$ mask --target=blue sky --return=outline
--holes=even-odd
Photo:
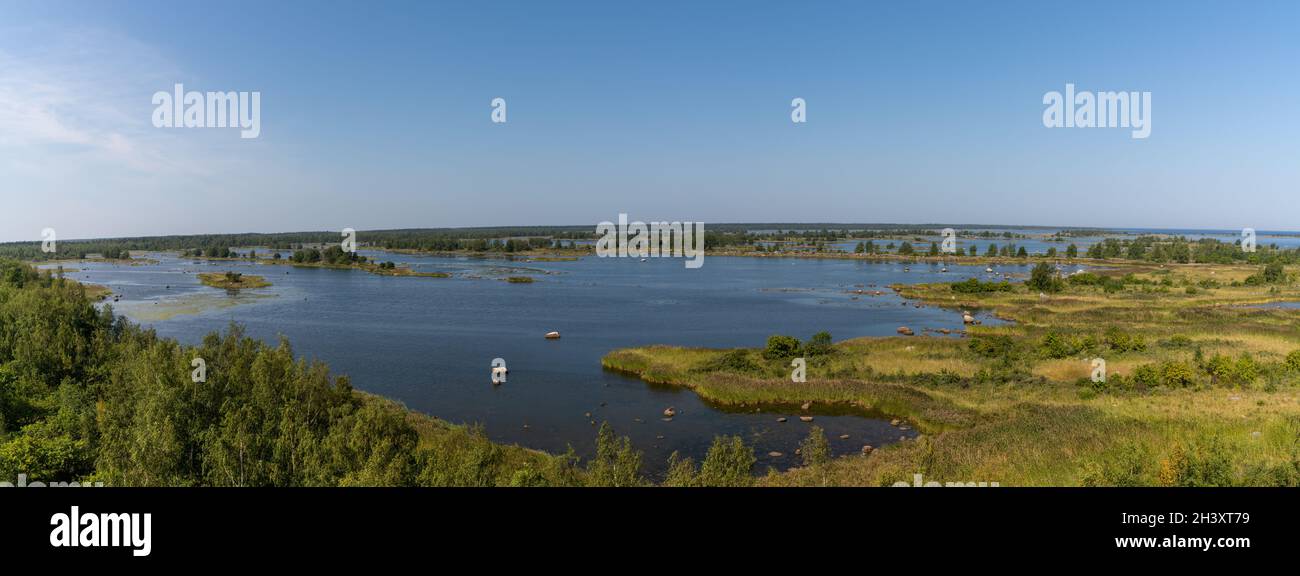
[[[1300,229],[1300,33],[1300,4],[1293,2],[1092,2],[1074,5],[1037,2],[248,2],[0,2],[0,240],[39,240],[41,228],[54,227],[62,238],[189,233],[537,224],[592,224],[628,213],[634,218],[727,222],[786,221],[999,223],[1091,226]],[[261,91],[261,138],[243,141],[233,129],[155,129],[151,96],[177,83],[199,91]],[[1151,91],[1152,135],[1140,141],[1123,129],[1045,129],[1043,94],[1070,83],[1082,90]],[[790,122],[790,101],[799,96],[808,102],[808,123]],[[508,123],[489,121],[494,97],[507,99]]]

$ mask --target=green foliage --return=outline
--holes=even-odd
[[[1209,436],[1193,442],[1176,445],[1160,463],[1160,468],[1157,474],[1157,482],[1163,486],[1192,487],[1223,487],[1235,485],[1231,457],[1227,448],[1218,436]]]
[[[1284,364],[1286,368],[1292,371],[1300,371],[1300,350],[1295,350],[1287,354],[1285,358]]]
[[[1001,292],[1010,292],[1013,288],[1009,282],[983,282],[975,278],[970,278],[962,282],[951,283],[950,286],[954,292],[971,294]]]
[[[1146,349],[1145,337],[1140,334],[1131,335],[1116,327],[1111,327],[1106,330],[1104,337],[1104,342],[1114,351],[1118,353],[1141,351]]]
[[[1041,292],[1052,293],[1059,292],[1063,287],[1063,282],[1060,278],[1054,266],[1046,262],[1040,262],[1032,269],[1030,278],[1026,281],[1026,285],[1030,288]]]
[[[780,359],[797,357],[801,355],[802,345],[798,339],[791,336],[779,335],[773,335],[768,338],[765,348],[763,352],[763,357],[767,359]]]
[[[715,437],[701,466],[697,481],[698,486],[717,487],[741,487],[753,485],[752,468],[756,461],[752,448],[746,446],[739,436]]]
[[[1196,380],[1195,370],[1185,362],[1175,361],[1166,361],[1161,364],[1159,370],[1160,383],[1165,386],[1175,388],[1188,387],[1194,385]]]
[[[1046,334],[1040,341],[1040,349],[1045,357],[1055,359],[1061,359],[1071,357],[1079,353],[1082,347],[1078,339],[1070,336],[1053,331]]]
[[[608,487],[619,487],[638,486],[645,483],[640,473],[642,455],[632,447],[630,439],[626,437],[616,437],[611,426],[605,421],[598,430],[596,454],[588,464],[588,483],[593,486]]]
[[[571,485],[583,482],[571,459],[491,443],[478,429],[462,429],[410,412],[394,402],[353,391],[346,377],[332,377],[325,365],[298,360],[285,340],[275,347],[245,336],[239,327],[207,335],[197,347],[186,347],[114,316],[110,306],[97,311],[80,286],[13,262],[0,260],[0,451],[0,478],[11,480],[19,473],[43,482],[79,481],[92,477],[110,486],[190,486]],[[192,382],[190,361],[202,357],[208,366],[206,382]],[[627,462],[624,454],[615,450],[615,463]]]
[[[1283,265],[1279,262],[1271,262],[1265,266],[1261,272],[1250,276],[1245,280],[1245,284],[1249,286],[1253,286],[1269,284],[1278,284],[1286,282],[1286,277]]]
[[[831,452],[829,443],[822,429],[818,426],[812,426],[807,437],[802,442],[800,446],[800,452],[805,466],[815,466],[824,464],[830,461],[831,457]]]
[[[804,346],[805,353],[809,356],[819,356],[829,354],[833,351],[832,337],[829,332],[823,331],[814,334]]]
[[[668,469],[664,480],[661,486],[670,487],[698,487],[698,476],[696,468],[692,459],[687,457],[682,457],[676,450],[669,455],[668,464]]]
[[[1133,487],[1151,485],[1152,467],[1151,455],[1139,444],[1128,442],[1103,456],[1100,462],[1090,462],[1085,465],[1082,478],[1082,485],[1090,487],[1108,486],[1117,487]]]
[[[731,349],[703,364],[697,371],[704,372],[724,371],[745,374],[755,374],[763,371],[763,366],[754,360],[749,350],[745,349]]]
[[[1004,335],[978,335],[970,340],[969,346],[972,352],[984,358],[999,358],[1013,355],[1016,346],[1015,342],[1011,337]]]

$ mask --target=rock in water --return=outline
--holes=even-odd
[[[664,417],[671,418],[675,416],[676,412],[673,407],[668,407],[663,412]]]
[[[545,334],[545,338],[548,339],[559,339],[561,334],[557,331],[552,331]]]
[[[898,333],[902,335],[909,336],[915,335],[914,334],[913,330],[905,326],[902,326],[897,329]]]

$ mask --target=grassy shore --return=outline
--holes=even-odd
[[[224,273],[199,273],[198,277],[202,284],[212,287],[235,291],[243,289],[251,289],[267,287],[273,285],[263,277],[254,275],[228,272]]]
[[[790,358],[765,358],[761,350],[717,350],[654,346],[613,351],[603,359],[603,365],[658,383],[689,387],[710,401],[743,406],[812,402],[846,404],[907,420],[925,435],[861,456],[839,458],[826,465],[799,468],[763,479],[771,485],[888,485],[920,474],[937,481],[987,481],[1010,485],[1295,485],[1300,479],[1300,331],[1296,330],[1300,310],[1256,308],[1259,303],[1300,299],[1293,281],[1261,286],[1237,285],[1259,271],[1259,267],[1203,265],[1165,266],[1115,262],[1110,288],[1069,281],[1060,293],[1044,293],[1016,283],[1011,291],[964,293],[947,284],[896,286],[901,295],[930,305],[962,310],[984,309],[1014,322],[1006,325],[969,327],[965,338],[927,337],[860,338],[835,344],[829,352],[808,357],[806,384],[790,381]],[[1105,361],[1106,382],[1092,382],[1095,357]]]

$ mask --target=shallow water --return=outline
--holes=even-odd
[[[207,262],[149,253],[159,263],[146,265],[80,264],[70,277],[109,286],[121,298],[114,310],[181,342],[196,343],[206,334],[238,321],[249,335],[273,342],[280,333],[288,337],[296,353],[328,362],[336,373],[349,375],[356,388],[399,400],[411,408],[457,423],[482,423],[491,439],[557,452],[572,445],[580,456],[591,453],[597,425],[606,420],[644,452],[647,470],[660,473],[672,450],[700,459],[716,434],[739,434],[755,447],[759,471],[796,465],[795,450],[811,425],[798,421],[798,407],[768,407],[757,413],[715,409],[688,390],[653,385],[601,369],[600,358],[615,348],[651,344],[721,347],[761,347],[769,335],[781,333],[805,339],[825,329],[838,340],[871,335],[893,335],[897,327],[962,329],[960,313],[930,307],[915,308],[888,290],[889,284],[963,280],[972,276],[988,277],[982,267],[920,264],[874,263],[860,261],[707,257],[702,269],[688,270],[680,259],[604,259],[589,257],[574,262],[537,262],[417,256],[363,251],[368,256],[410,265],[417,271],[451,273],[451,278],[387,277],[362,272],[236,262]],[[836,454],[857,453],[865,443],[877,447],[915,435],[915,430],[901,431],[882,418],[814,407],[815,424],[824,428]],[[198,284],[197,273],[226,270],[262,275],[275,285],[234,295]],[[504,358],[510,371],[506,384],[493,386],[489,369],[494,358]],[[533,284],[510,284],[504,277],[534,276]],[[1025,266],[998,266],[997,272],[1025,274]],[[662,420],[662,411],[671,405],[678,413],[670,422]],[[562,332],[559,341],[542,338],[551,330]],[[881,296],[857,295],[858,290],[887,292]]]

